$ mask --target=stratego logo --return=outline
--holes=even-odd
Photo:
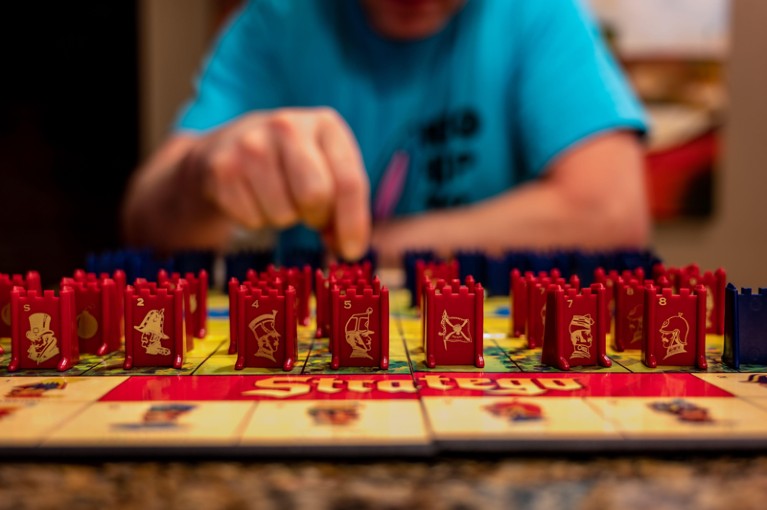
[[[253,382],[255,389],[244,391],[242,396],[266,397],[284,399],[299,397],[315,392],[320,394],[331,395],[347,392],[361,394],[380,392],[386,394],[415,394],[421,391],[427,393],[468,394],[479,394],[491,396],[539,396],[551,391],[562,391],[566,392],[582,390],[584,386],[575,378],[471,377],[453,377],[440,374],[418,374],[416,378],[417,383],[410,378],[377,379],[373,378],[345,378],[313,376],[267,377]]]

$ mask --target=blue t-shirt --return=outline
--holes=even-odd
[[[212,129],[249,111],[289,106],[299,107],[330,106],[345,118],[357,138],[369,176],[374,203],[382,177],[396,153],[405,162],[404,185],[391,211],[398,216],[481,201],[540,175],[558,154],[591,135],[613,129],[645,130],[644,112],[607,49],[589,12],[576,0],[468,0],[462,10],[437,34],[422,40],[404,42],[386,39],[371,31],[359,0],[252,0],[233,18],[219,39],[198,82],[197,94],[179,117],[177,129],[200,131]],[[317,247],[319,238],[300,227],[281,233],[281,244],[304,248]]]

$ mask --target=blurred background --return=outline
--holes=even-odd
[[[0,272],[21,272],[34,268],[53,281],[83,265],[87,253],[120,247],[119,208],[123,188],[132,170],[163,140],[179,108],[192,92],[193,80],[212,38],[241,0],[123,0],[116,2],[81,0],[77,2],[9,3],[0,22],[0,48],[5,66],[0,103]],[[767,3],[763,0],[590,0],[603,32],[651,114],[653,127],[648,146],[647,174],[654,224],[654,248],[671,266],[698,262],[703,269],[726,268],[731,281],[743,286],[767,286],[767,230],[764,225],[764,195],[767,188],[767,131],[762,125],[767,116]]]

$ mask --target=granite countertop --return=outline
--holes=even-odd
[[[545,509],[643,509],[660,510],[672,508],[762,510],[767,504],[767,455],[742,456],[658,457],[653,456],[497,458],[442,457],[428,460],[314,461],[180,462],[37,463],[3,463],[0,467],[0,510],[63,508],[68,510],[93,508],[116,509],[128,508],[155,509],[332,509],[499,509],[522,508]]]

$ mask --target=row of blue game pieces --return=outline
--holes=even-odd
[[[455,253],[454,258],[458,263],[461,280],[470,274],[484,287],[489,295],[508,295],[510,291],[510,271],[514,269],[537,272],[558,269],[565,278],[576,274],[584,286],[592,282],[595,269],[600,268],[619,271],[643,267],[645,274],[652,274],[652,268],[662,260],[651,250],[622,250],[600,251],[565,250],[538,251],[526,250],[510,250],[499,256],[491,256],[479,251],[460,251]],[[148,250],[119,250],[89,255],[86,265],[87,272],[97,273],[112,273],[117,269],[125,270],[127,281],[133,281],[137,278],[154,279],[161,268],[172,273],[198,272],[204,268],[211,275],[215,275],[214,266],[218,257],[211,251],[190,251],[180,252],[168,257],[160,257]],[[231,252],[223,257],[223,283],[234,277],[241,281],[245,279],[248,270],[262,271],[272,264],[284,267],[303,267],[308,264],[313,270],[326,267],[326,254],[318,251],[299,250],[277,254],[271,250]],[[433,251],[409,251],[404,254],[402,266],[404,270],[406,287],[412,292],[415,288],[415,261],[435,262],[440,260]],[[376,270],[376,255],[372,251],[361,260],[370,262],[374,274]]]

